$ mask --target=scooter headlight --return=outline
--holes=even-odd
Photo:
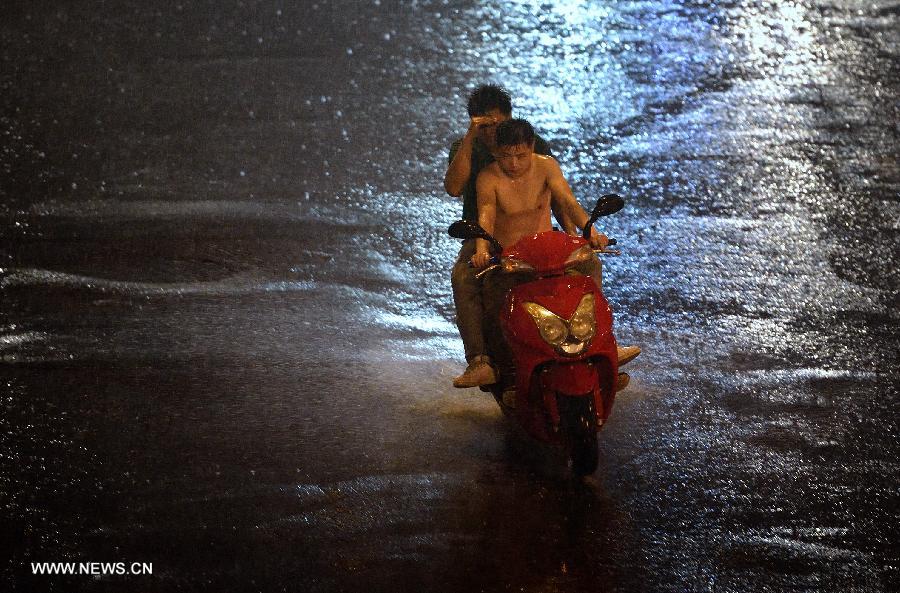
[[[596,328],[595,317],[595,301],[593,293],[588,293],[582,299],[569,323],[570,335],[579,341],[585,341],[589,340],[593,337]]]
[[[538,327],[541,337],[548,343],[554,346],[558,346],[563,343],[567,336],[568,332],[568,328],[565,322],[559,317],[547,309],[536,303],[530,302],[526,302],[523,306],[533,319]]]
[[[542,306],[532,302],[525,302],[523,306],[535,322],[543,339],[560,353],[566,356],[578,356],[586,349],[596,330],[596,324],[594,311],[595,299],[593,293],[587,293],[583,297],[570,320],[566,321]]]

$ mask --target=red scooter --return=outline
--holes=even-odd
[[[548,231],[525,237],[506,249],[478,225],[469,221],[458,221],[449,228],[450,236],[463,239],[481,238],[490,242],[494,252],[501,254],[482,272],[529,274],[505,294],[498,321],[515,366],[514,376],[487,387],[493,394],[504,413],[515,418],[527,432],[537,439],[562,447],[571,461],[572,473],[578,476],[589,475],[596,470],[599,458],[597,434],[611,413],[617,387],[626,383],[619,381],[616,341],[612,331],[612,312],[603,294],[591,277],[567,273],[575,266],[595,256],[586,237],[589,230],[599,217],[615,213],[624,206],[624,201],[616,194],[607,194],[598,201],[585,228],[585,238],[574,237],[558,231]],[[504,392],[515,388],[514,407],[504,400]],[[605,249],[599,252],[619,255],[617,251]],[[495,361],[497,353],[489,352]]]

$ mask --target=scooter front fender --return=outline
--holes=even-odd
[[[547,365],[540,372],[540,383],[545,392],[558,393],[571,396],[578,396],[594,392],[599,383],[599,376],[596,366],[587,360],[569,363],[561,362]]]

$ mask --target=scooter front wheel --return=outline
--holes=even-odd
[[[515,410],[504,402],[503,397],[504,390],[502,386],[496,385],[490,387],[490,391],[505,417],[512,418],[515,414]]]
[[[560,416],[560,425],[567,453],[572,463],[572,471],[575,476],[581,477],[589,475],[595,472],[599,463],[599,447],[597,439],[596,418],[592,396],[571,396],[561,395],[556,399]]]

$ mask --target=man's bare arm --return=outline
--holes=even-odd
[[[457,197],[461,196],[466,183],[471,173],[471,160],[473,143],[474,137],[467,134],[462,140],[452,158],[444,177],[444,186],[447,193],[452,196]]]
[[[551,209],[553,216],[564,232],[571,235],[577,234],[577,229],[575,223],[570,218],[564,206],[551,195]]]
[[[478,221],[480,226],[490,234],[494,234],[496,215],[496,192],[494,179],[490,172],[482,170],[476,181],[477,202],[479,217]],[[479,268],[486,266],[490,258],[489,247],[489,242],[482,239],[476,239],[476,252],[472,259],[472,263]]]
[[[447,193],[452,196],[457,197],[461,196],[466,185],[471,175],[471,160],[474,142],[479,125],[492,122],[494,118],[487,116],[477,116],[470,119],[469,127],[450,163],[444,177],[444,186]]]
[[[550,157],[546,162],[548,173],[548,183],[551,193],[551,199],[557,202],[568,220],[579,228],[583,229],[590,217],[577,201],[557,162]],[[591,243],[595,248],[602,248],[606,246],[609,238],[592,228],[590,237]]]

